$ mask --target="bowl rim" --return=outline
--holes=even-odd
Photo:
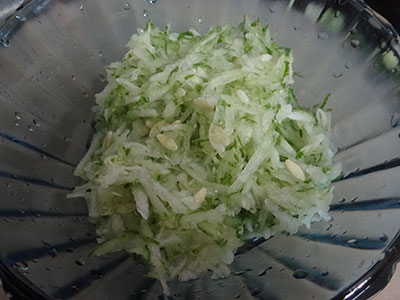
[[[354,282],[350,284],[330,300],[335,300],[344,299],[348,300],[359,299],[368,299],[380,292],[385,288],[391,279],[396,269],[396,265],[400,260],[400,228],[389,245],[386,248],[383,252],[383,258],[376,262],[367,272]],[[387,19],[367,5],[364,0],[349,0],[359,9],[363,11],[368,18],[373,18],[381,27],[385,34],[391,37],[390,49],[396,52],[397,56],[400,57],[400,37],[396,30]],[[346,0],[339,0],[336,2],[345,2],[342,4],[349,2]]]
[[[383,258],[377,262],[365,273],[355,281],[344,288],[330,300],[338,300],[343,299],[347,300],[360,299],[367,299],[375,295],[384,289],[391,279],[396,268],[396,264],[400,261],[400,228],[391,242],[383,252]],[[21,274],[17,272],[12,272],[10,267],[7,267],[4,261],[4,257],[0,255],[0,289],[2,284],[6,291],[10,292],[15,299],[32,300],[54,300],[50,296],[46,294]],[[388,20],[374,10],[362,0],[327,0],[327,2],[332,2],[338,6],[348,4],[355,5],[357,9],[364,12],[366,17],[374,19],[381,27],[385,34],[391,38],[390,48],[400,57],[400,36]],[[37,0],[25,0],[17,9],[15,13],[8,16],[4,23],[0,24],[0,28],[7,24],[7,20],[13,18],[20,8]],[[5,46],[1,42],[0,46]]]

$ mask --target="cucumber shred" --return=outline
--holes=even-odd
[[[75,170],[75,175],[83,179],[84,184],[75,188],[70,197],[84,197],[87,202],[89,215],[96,224],[99,246],[93,254],[101,255],[122,250],[139,255],[149,264],[149,276],[160,280],[165,293],[169,293],[167,281],[174,279],[185,281],[197,278],[207,270],[212,270],[214,279],[228,276],[235,252],[247,239],[270,236],[282,232],[294,234],[302,224],[309,227],[312,222],[329,219],[328,211],[332,198],[331,181],[341,174],[341,166],[333,163],[333,152],[330,140],[330,112],[322,109],[325,104],[308,109],[299,105],[291,87],[293,83],[292,56],[291,50],[280,46],[271,38],[268,29],[258,21],[250,22],[246,19],[237,26],[214,26],[203,36],[193,29],[183,33],[170,33],[168,29],[161,31],[150,22],[131,37],[126,54],[121,61],[112,63],[107,69],[107,86],[96,97],[96,131],[89,150]]]

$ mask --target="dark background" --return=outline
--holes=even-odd
[[[400,0],[365,0],[366,3],[376,11],[386,18],[386,19],[390,21],[399,33],[400,31]]]

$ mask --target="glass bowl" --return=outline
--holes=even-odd
[[[156,26],[163,27],[170,22],[172,31],[185,31],[191,26],[204,33],[213,24],[239,23],[245,15],[269,24],[273,36],[280,44],[294,49],[295,91],[302,105],[310,106],[320,102],[328,93],[332,94],[327,106],[333,109],[333,129],[336,152],[335,160],[342,163],[344,176],[335,183],[335,194],[331,209],[332,221],[313,224],[310,230],[303,228],[294,236],[278,235],[265,242],[257,241],[238,255],[232,266],[232,275],[227,279],[214,281],[209,274],[189,283],[171,282],[172,299],[366,299],[384,287],[390,278],[400,252],[400,102],[399,37],[387,21],[375,13],[361,0],[338,1],[306,0],[200,0],[128,0],[124,1],[46,0],[6,0],[0,4],[1,27],[0,32],[0,115],[0,274],[5,288],[17,299],[162,299],[162,289],[157,281],[145,277],[145,267],[123,252],[97,258],[88,255],[97,246],[94,226],[88,222],[85,202],[81,199],[66,199],[66,195],[77,182],[73,175],[74,167],[86,151],[92,132],[94,95],[106,85],[104,67],[123,56],[127,39],[151,18]]]

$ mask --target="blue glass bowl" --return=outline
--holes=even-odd
[[[105,86],[104,67],[124,54],[124,46],[131,35],[151,18],[156,26],[163,27],[171,22],[171,31],[185,31],[191,26],[205,33],[212,24],[239,23],[245,15],[269,24],[273,36],[280,44],[294,49],[295,91],[302,105],[308,106],[318,103],[330,92],[328,107],[333,109],[333,124],[334,142],[337,147],[335,159],[343,164],[343,177],[335,183],[335,198],[330,210],[332,221],[313,224],[310,230],[303,228],[294,236],[276,236],[267,241],[255,241],[237,255],[230,278],[214,282],[208,273],[198,280],[187,283],[172,282],[173,299],[366,299],[384,287],[390,278],[400,252],[400,106],[399,37],[387,21],[375,13],[360,0],[337,1],[307,0],[200,0],[95,1],[81,0],[3,0],[0,5],[0,104],[0,262],[0,275],[6,289],[18,299],[157,299],[162,293],[160,283],[145,277],[146,268],[124,253],[95,258],[87,255],[97,246],[94,226],[88,222],[85,202],[81,199],[69,200],[65,196],[75,184],[73,169],[85,152],[92,133],[92,111],[94,95]]]

